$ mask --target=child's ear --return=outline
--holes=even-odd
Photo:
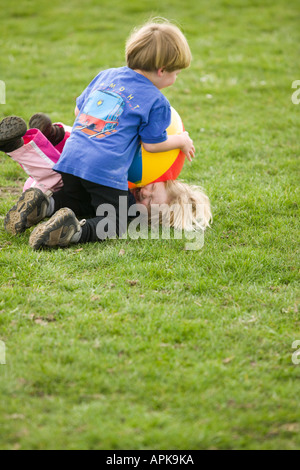
[[[162,77],[164,75],[165,69],[163,68],[161,68],[157,70],[158,77]]]

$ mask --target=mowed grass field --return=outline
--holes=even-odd
[[[28,245],[30,231],[15,238],[5,233],[2,220],[21,192],[25,177],[21,168],[0,152],[0,340],[5,344],[6,364],[0,365],[0,449],[300,449],[300,416],[299,401],[300,359],[292,344],[300,339],[299,299],[299,149],[300,105],[292,103],[292,83],[299,78],[299,1],[177,0],[84,1],[2,0],[0,24],[0,79],[6,83],[6,104],[0,104],[0,119],[13,113],[27,120],[36,112],[47,112],[53,120],[72,124],[75,99],[101,69],[124,66],[124,43],[132,28],[156,14],[177,21],[188,38],[193,55],[193,66],[181,73],[173,87],[163,91],[180,115],[198,150],[195,162],[186,164],[180,179],[203,186],[211,200],[215,223],[206,233],[204,247],[196,251],[185,251],[185,240],[116,240],[49,251],[33,252]]]

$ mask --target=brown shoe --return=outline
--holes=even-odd
[[[4,221],[5,230],[9,233],[15,235],[23,232],[28,228],[38,224],[42,220],[46,217],[49,204],[49,198],[52,194],[51,190],[44,194],[39,188],[31,188],[24,192],[16,204],[7,214]]]
[[[35,228],[30,237],[29,242],[30,245],[35,251],[45,246],[50,247],[68,247],[72,242],[72,238],[81,231],[81,226],[85,224],[85,220],[79,222],[71,209],[67,208],[63,208],[54,214],[51,219]]]
[[[0,151],[7,153],[14,151],[23,146],[24,144],[23,136],[24,136],[27,130],[27,126],[25,122],[22,118],[15,116],[11,116],[3,119],[0,123]]]
[[[53,126],[51,119],[46,114],[42,113],[37,113],[30,118],[29,124],[29,128],[39,129],[52,144],[54,146],[58,145],[65,137],[65,132],[64,128],[59,125],[55,124]]]

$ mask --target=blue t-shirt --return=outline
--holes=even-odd
[[[127,67],[109,69],[99,73],[77,100],[77,106],[80,112],[75,121],[70,138],[67,141],[59,161],[54,167],[56,171],[71,174],[92,182],[117,189],[128,190],[128,171],[141,141],[148,143],[161,143],[168,139],[166,131],[171,121],[171,110],[169,102],[159,89],[155,87],[149,79]]]

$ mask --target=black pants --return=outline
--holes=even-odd
[[[121,236],[127,231],[128,201],[128,191],[124,191],[104,186],[84,180],[70,174],[62,173],[64,187],[59,191],[53,194],[55,205],[55,212],[62,208],[66,207],[71,209],[79,220],[83,219],[87,219],[86,223],[82,228],[82,235],[79,243],[84,243],[100,241],[117,236]]]

